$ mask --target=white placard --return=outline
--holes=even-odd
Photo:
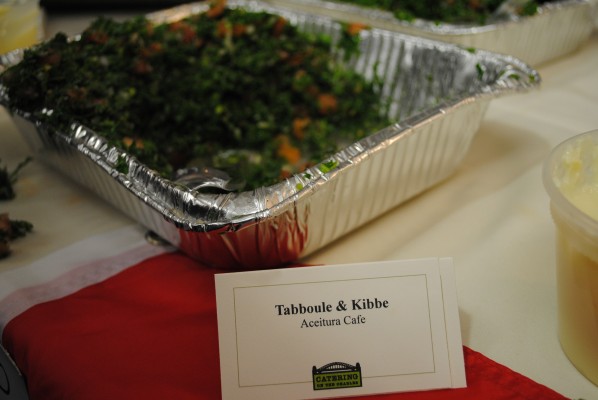
[[[220,357],[223,399],[255,399],[274,398],[297,399],[337,397],[383,393],[465,387],[466,383],[453,267],[451,258],[410,260],[218,274],[216,285]]]

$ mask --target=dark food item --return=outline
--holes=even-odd
[[[10,253],[9,242],[17,238],[24,236],[33,229],[33,225],[27,221],[15,220],[10,220],[7,213],[0,213],[0,259],[7,257]],[[21,169],[31,161],[31,157],[27,157],[10,173],[7,167],[0,168],[0,200],[12,200],[16,195],[13,186],[17,180],[17,176]]]
[[[7,167],[0,168],[0,201],[13,199],[15,197],[15,193],[13,187],[14,183],[16,183],[18,174],[23,167],[31,161],[30,156],[23,161],[11,172],[9,172]]]
[[[10,220],[8,213],[0,213],[0,259],[7,257],[10,253],[9,242],[21,237],[32,231],[33,225],[27,221],[17,220]]]
[[[368,7],[373,7],[393,12],[398,19],[409,21],[417,18],[432,21],[448,23],[469,23],[483,25],[494,14],[506,0],[342,0],[342,1]],[[538,6],[552,0],[528,0],[526,1],[519,1],[515,7],[515,12],[520,16],[525,16],[534,15],[537,11]]]
[[[346,25],[337,44],[328,36],[302,33],[281,16],[226,7],[223,1],[212,2],[208,11],[176,22],[156,25],[142,16],[122,23],[101,17],[83,32],[79,40],[70,41],[62,34],[26,52],[22,62],[1,74],[0,81],[8,90],[11,108],[26,111],[58,130],[68,132],[72,123],[77,122],[95,131],[166,178],[173,179],[178,168],[209,167],[226,171],[235,181],[246,183],[242,191],[276,183],[322,161],[343,147],[389,124],[380,110],[383,106],[377,92],[378,82],[369,82],[342,64],[358,50],[360,25]],[[118,170],[127,173],[127,163],[123,160]]]

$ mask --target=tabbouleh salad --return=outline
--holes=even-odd
[[[80,39],[71,41],[63,34],[58,34],[50,40],[25,51],[23,60],[0,75],[0,81],[7,89],[11,108],[28,112],[58,130],[68,131],[70,124],[76,122],[88,127],[165,177],[172,178],[178,169],[196,166],[217,168],[246,183],[243,191],[276,183],[322,161],[340,149],[340,143],[351,143],[388,124],[381,114],[381,101],[377,91],[379,82],[371,82],[344,66],[343,59],[356,52],[360,30],[366,27],[356,24],[344,24],[340,49],[329,36],[303,33],[282,17],[273,14],[230,8],[222,1],[213,1],[207,11],[170,23],[154,24],[142,16],[120,23],[103,17],[97,19],[81,34]]]

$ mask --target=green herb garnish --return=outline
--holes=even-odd
[[[128,164],[126,156],[122,155],[118,157],[115,167],[116,170],[121,173],[126,175],[129,171],[129,164]]]
[[[351,59],[359,53],[360,37],[360,32],[365,29],[369,29],[366,25],[359,23],[342,23],[343,28],[341,32],[341,37],[339,41],[338,46],[344,53],[344,58],[346,62]]]
[[[528,1],[521,7],[520,14],[522,16],[529,16],[537,14],[538,4],[536,1]]]
[[[324,162],[319,165],[318,168],[324,174],[329,172],[338,167],[339,163],[335,160],[329,160],[331,161]]]
[[[478,77],[481,81],[482,80],[485,72],[485,70],[484,66],[479,63],[476,63],[475,67],[477,72]]]

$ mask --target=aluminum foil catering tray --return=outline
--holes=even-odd
[[[566,0],[546,3],[538,7],[538,11],[534,16],[519,17],[508,7],[504,7],[504,11],[501,15],[491,19],[485,25],[462,25],[417,19],[409,22],[397,19],[392,13],[378,9],[358,6],[341,0],[269,0],[274,4],[281,4],[299,10],[310,10],[342,21],[364,23],[371,26],[454,43],[467,48],[482,49],[514,56],[533,66],[541,64],[572,52],[588,39],[596,25],[598,14],[598,3],[594,0]]]
[[[324,173],[316,166],[275,185],[241,193],[202,194],[161,177],[119,149],[109,146],[105,140],[86,127],[74,124],[70,132],[56,132],[23,112],[11,110],[15,122],[33,150],[36,157],[87,187],[184,252],[210,266],[235,269],[255,269],[283,266],[313,252],[447,178],[455,171],[466,153],[492,98],[536,88],[540,82],[539,74],[519,59],[483,51],[470,52],[450,44],[377,29],[361,31],[361,54],[350,66],[370,79],[376,75],[383,79],[382,96],[389,99],[388,115],[395,123],[347,147],[331,157],[339,163],[333,170]],[[229,6],[268,11],[279,14],[306,31],[327,33],[334,39],[342,29],[341,24],[329,18],[255,1],[230,0]],[[206,9],[204,2],[181,6],[150,15],[156,21],[171,21]],[[23,54],[16,51],[0,57],[0,68],[17,63]],[[116,162],[124,156],[128,163],[128,173],[119,172]],[[0,86],[0,104],[8,105],[7,91]]]

